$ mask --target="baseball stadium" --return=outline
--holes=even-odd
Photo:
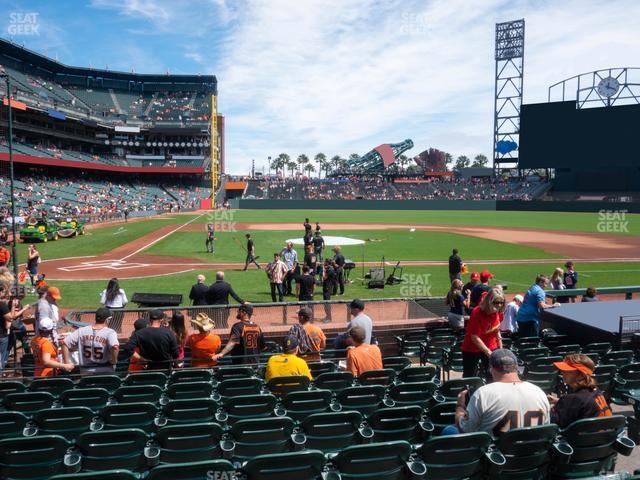
[[[370,149],[348,157],[273,155],[264,170],[231,175],[236,158],[225,158],[225,116],[218,105],[226,85],[214,75],[122,72],[68,64],[0,38],[0,289],[4,323],[0,344],[0,479],[198,479],[297,480],[640,478],[640,339],[640,172],[636,126],[640,115],[640,68],[613,67],[575,75],[549,86],[547,103],[523,103],[525,19],[495,24],[495,93],[491,159],[453,166],[449,154],[408,139],[379,138]]]

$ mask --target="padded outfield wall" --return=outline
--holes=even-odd
[[[495,211],[533,211],[566,212],[598,212],[602,210],[608,210],[625,211],[629,213],[640,213],[640,203],[589,201],[504,201],[482,200],[477,201],[435,200],[304,200],[256,200],[241,199],[231,201],[232,208],[265,210],[282,210],[286,209],[309,210],[472,210]]]

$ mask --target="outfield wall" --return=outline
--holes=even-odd
[[[297,210],[473,210],[496,211],[538,211],[561,212],[582,212],[591,213],[603,210],[612,210],[625,211],[629,213],[640,213],[640,203],[589,201],[504,201],[482,200],[475,201],[459,200],[299,200],[268,200],[240,199],[231,202],[232,208],[266,210],[282,210],[286,209]]]

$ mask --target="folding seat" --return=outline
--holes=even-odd
[[[261,379],[257,378],[239,378],[235,379],[230,379],[224,380],[217,385],[217,393],[222,397],[228,397],[244,395],[256,395],[262,393],[263,387],[263,383]]]
[[[571,456],[572,449],[567,444],[556,442],[556,435],[559,428],[554,424],[517,428],[504,433],[495,439],[494,443],[498,450],[505,458],[506,462],[497,477],[505,479],[517,478],[546,479],[549,464],[553,455],[567,459]]]
[[[396,374],[395,370],[391,369],[380,369],[378,370],[372,370],[364,372],[360,374],[357,380],[360,385],[381,385],[386,387],[390,385],[394,382]]]
[[[399,372],[398,376],[398,380],[403,383],[414,382],[429,382],[438,380],[439,375],[439,371],[437,367],[433,365],[429,365],[425,366],[414,366],[408,367]]]
[[[398,350],[401,355],[408,357],[416,357],[420,355],[421,345],[427,341],[429,337],[429,334],[427,330],[417,330],[413,331],[409,331],[402,336],[395,336],[398,346]]]
[[[200,423],[187,425],[170,425],[160,428],[154,438],[160,449],[160,463],[168,463],[194,462],[221,458],[220,442],[223,435],[223,428],[218,423]]]
[[[543,357],[538,357],[533,359],[526,364],[526,371],[545,372],[558,372],[557,368],[554,365],[555,362],[560,362],[564,359],[560,356],[545,356]]]
[[[504,458],[499,452],[489,452],[492,440],[491,436],[484,432],[471,433],[433,437],[427,441],[416,451],[417,455],[426,467],[429,479],[438,480],[453,480],[471,478],[481,478],[486,475],[490,478],[495,478],[497,469],[506,462]]]
[[[601,362],[604,364],[612,364],[616,365],[619,369],[624,366],[633,363],[633,354],[634,354],[632,350],[620,350],[618,351],[610,351],[603,356]]]
[[[308,391],[302,391],[292,392],[288,394],[283,398],[280,407],[284,409],[283,414],[297,421],[301,421],[311,414],[328,412],[331,410],[332,398],[332,392],[328,390],[312,390]],[[281,413],[275,412],[279,415]]]
[[[158,404],[163,394],[163,389],[156,385],[124,385],[115,390],[113,397],[117,403],[130,403],[147,402],[155,404]]]
[[[168,425],[202,423],[206,423],[215,422],[219,406],[215,400],[211,399],[186,399],[184,400],[172,400],[162,407],[161,412],[155,423],[160,426]]]
[[[411,445],[407,442],[400,441],[396,442],[376,443],[365,445],[348,446],[331,459],[331,464],[334,470],[339,474],[342,479],[376,480],[404,480],[409,478],[409,459],[411,452]]]
[[[140,385],[156,385],[162,388],[164,388],[167,382],[167,377],[165,373],[161,372],[141,372],[129,374],[124,380],[122,384],[127,386]]]
[[[519,349],[517,354],[520,365],[525,365],[533,360],[537,358],[544,357],[548,357],[551,351],[546,347],[532,347],[526,348]]]
[[[549,348],[553,348],[557,346],[570,343],[570,339],[568,335],[558,334],[550,335],[542,337],[541,342],[545,347]]]
[[[313,378],[315,378],[323,373],[330,372],[335,372],[337,368],[336,364],[334,362],[326,361],[318,361],[314,362],[308,362],[308,366]]]
[[[551,349],[551,356],[559,356],[564,357],[571,354],[581,353],[581,346],[577,344],[568,344],[563,345],[559,345]]]
[[[608,365],[600,364],[595,367],[593,378],[597,384],[599,389],[604,392],[605,396],[608,398],[610,397],[614,376],[617,371],[617,367],[614,365]]]
[[[410,383],[403,383],[392,386],[388,391],[389,397],[393,402],[394,406],[400,407],[416,405],[423,409],[427,409],[432,405],[438,401],[444,401],[437,392],[438,386],[433,382],[414,382]]]
[[[248,480],[313,480],[322,478],[321,474],[326,461],[322,452],[309,450],[299,452],[265,455],[256,456],[252,458],[242,467],[242,471]]]
[[[228,439],[223,440],[223,451],[226,458],[231,457],[239,461],[243,461],[255,456],[270,453],[283,453],[291,451],[293,447],[292,435],[294,427],[294,421],[287,417],[277,417],[275,418],[264,418],[241,420],[235,423],[231,428]]]
[[[640,363],[631,363],[618,368],[618,370],[613,380],[612,391],[612,401],[617,404],[626,404],[625,395],[634,390],[640,389]]]
[[[214,377],[212,370],[197,368],[192,369],[183,369],[174,371],[169,378],[169,383],[188,382],[211,382]]]
[[[444,396],[446,401],[450,401],[457,400],[457,397],[460,392],[470,387],[474,390],[484,385],[484,381],[479,377],[465,377],[467,378],[454,379],[444,382],[439,388],[439,393]]]
[[[138,480],[139,476],[136,474],[127,470],[107,470],[100,472],[86,472],[63,474],[52,477],[51,480]]]
[[[315,388],[329,390],[333,392],[339,392],[354,385],[354,378],[351,372],[327,372],[321,374],[317,377],[315,377],[313,384]]]
[[[558,387],[558,372],[540,372],[530,371],[525,374],[524,377],[527,381],[537,386],[542,389],[545,393],[549,394],[555,392]]]
[[[29,419],[24,413],[8,411],[6,412],[0,412],[0,439],[22,437],[24,429],[27,425]]]
[[[211,382],[201,381],[195,382],[179,382],[168,385],[165,391],[166,399],[190,399],[210,398],[213,396],[214,388]],[[165,399],[161,399],[162,404],[165,400]]]
[[[456,401],[448,401],[441,403],[437,403],[429,409],[428,414],[430,420],[434,426],[434,435],[440,435],[444,427],[455,424],[455,414],[457,403]]]
[[[383,368],[388,369],[392,369],[397,372],[399,372],[403,369],[411,365],[411,360],[407,357],[402,356],[398,357],[389,357],[383,358]]]
[[[418,406],[405,406],[403,407],[382,408],[377,410],[367,418],[367,424],[373,431],[373,442],[382,442],[404,440],[413,443],[420,443],[430,436],[434,429],[433,423],[423,418],[423,410]]]
[[[613,349],[613,345],[608,342],[600,342],[596,343],[590,343],[583,347],[582,352],[583,354],[595,353],[599,354],[602,358],[606,354]]]
[[[255,376],[255,372],[253,368],[249,366],[223,366],[221,367],[217,367],[214,372],[214,375],[218,382],[222,382],[226,380],[233,379],[251,378]]]
[[[444,364],[444,369],[447,375],[447,378],[450,379],[450,374],[452,371],[458,373],[463,373],[463,355],[461,350],[457,349],[453,349],[445,353]]]
[[[201,480],[205,479],[220,480],[232,480],[237,478],[233,464],[227,460],[219,459],[208,461],[159,465],[153,468],[144,479],[147,480]]]
[[[28,390],[31,392],[46,392],[51,393],[55,398],[59,397],[62,392],[75,388],[75,384],[70,378],[60,377],[45,377],[34,379],[32,383],[29,386]]]
[[[68,441],[73,441],[82,433],[89,431],[94,417],[94,413],[90,408],[79,406],[80,407],[57,408],[38,410],[32,417],[33,426],[30,435],[59,435],[65,437]]]
[[[33,392],[12,393],[8,394],[4,397],[3,404],[6,410],[20,412],[28,415],[42,409],[51,408],[55,401],[55,397],[51,393],[43,391]]]
[[[26,386],[22,382],[18,381],[0,381],[0,404],[5,396],[11,393],[21,393],[26,390]]]
[[[420,361],[421,365],[430,364],[437,366],[441,371],[444,366],[445,355],[448,350],[447,347],[424,344],[421,346],[420,357]]]
[[[530,348],[539,346],[540,342],[540,337],[520,337],[513,342],[513,350],[518,351],[524,348]]]
[[[80,378],[77,384],[77,388],[105,388],[108,392],[113,393],[116,389],[120,387],[122,383],[122,379],[116,375],[88,375]]]
[[[550,468],[551,478],[572,478],[596,476],[613,471],[618,453],[628,456],[632,453],[634,442],[624,435],[625,423],[625,417],[621,415],[615,415],[610,417],[592,418],[578,420],[559,432],[561,439],[572,447],[573,451],[569,462],[554,460]]]
[[[385,391],[385,387],[378,385],[371,385],[367,386],[359,386],[346,388],[337,394],[336,399],[342,410],[355,410],[366,416],[370,414],[377,409],[383,406]]]
[[[262,418],[271,417],[275,415],[277,400],[275,396],[271,394],[261,394],[259,395],[243,395],[226,398],[223,404],[223,411],[218,414],[217,418],[221,422],[232,424],[240,420],[255,418]]]
[[[103,388],[84,388],[80,389],[73,389],[62,392],[59,399],[60,403],[65,407],[88,407],[94,411],[98,411],[106,406],[109,400],[110,396],[109,392]]]
[[[135,472],[142,472],[155,462],[149,457],[154,456],[156,463],[159,452],[152,453],[150,449],[147,451],[148,435],[140,429],[132,428],[125,429],[109,430],[83,433],[76,441],[77,456],[78,466],[84,471],[98,471],[110,469],[125,469]]]
[[[632,391],[624,395],[625,400],[631,405],[633,406],[634,410],[635,417],[628,417],[627,421],[628,423],[628,429],[629,435],[631,439],[638,443],[640,442],[640,390],[632,390]],[[0,421],[0,429],[2,428],[1,419]]]
[[[154,422],[157,412],[157,408],[154,404],[147,402],[141,402],[137,403],[132,403],[109,405],[102,410],[100,416],[100,422],[105,430],[136,428],[144,431],[150,433],[154,430]]]
[[[366,434],[371,438],[373,431],[367,432],[360,428],[363,418],[361,414],[355,411],[346,411],[342,412],[321,413],[308,416],[301,424],[301,430],[305,437],[305,449],[316,449],[325,452],[335,452],[354,444],[362,443],[367,439]]]
[[[0,474],[3,478],[12,479],[44,479],[66,471],[64,463],[65,455],[71,444],[64,437],[55,435],[43,435],[34,437],[12,438],[0,440]]]
[[[282,397],[291,392],[296,391],[305,391],[309,389],[310,382],[311,382],[309,378],[305,376],[280,376],[271,378],[266,384],[266,388],[272,393],[278,397]]]
[[[431,334],[429,340],[426,342],[428,347],[429,346],[442,347],[446,349],[451,349],[456,342],[456,337],[450,333],[448,334],[441,334],[437,335]]]

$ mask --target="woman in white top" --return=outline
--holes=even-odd
[[[119,287],[118,278],[112,278],[109,282],[106,289],[101,294],[101,298],[100,303],[106,307],[112,309],[119,309],[124,308],[128,301],[125,291]]]

